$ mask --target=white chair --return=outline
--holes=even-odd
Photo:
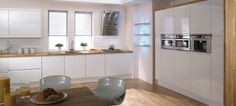
[[[56,75],[54,76],[49,76],[41,79],[40,82],[40,89],[41,91],[47,88],[52,88],[56,90],[70,89],[71,87],[71,78],[63,75]]]
[[[100,79],[99,79],[97,87],[93,92],[95,96],[96,96],[102,101],[108,105],[117,105],[121,104],[124,100],[126,92],[125,81],[117,77],[108,77]]]

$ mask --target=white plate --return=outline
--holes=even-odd
[[[54,104],[62,101],[66,99],[68,95],[67,93],[63,92],[62,92],[64,96],[61,98],[55,101],[47,102],[40,102],[36,101],[36,97],[40,94],[37,94],[31,97],[30,100],[32,103],[39,105],[45,105]]]

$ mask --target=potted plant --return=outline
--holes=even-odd
[[[60,52],[61,50],[61,49],[63,46],[63,44],[59,43],[54,46],[57,47]]]
[[[83,43],[83,42],[79,45],[84,48],[82,49],[85,50],[87,49],[85,48],[89,45],[87,43]]]

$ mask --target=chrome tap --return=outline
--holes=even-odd
[[[10,49],[12,48],[12,45],[8,39],[6,47],[4,50],[4,53],[10,53]]]

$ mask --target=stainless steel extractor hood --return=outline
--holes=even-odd
[[[120,16],[120,12],[118,11],[104,11],[102,21],[102,29],[101,33],[102,31],[101,35],[106,36],[114,36],[118,35],[119,30]]]

